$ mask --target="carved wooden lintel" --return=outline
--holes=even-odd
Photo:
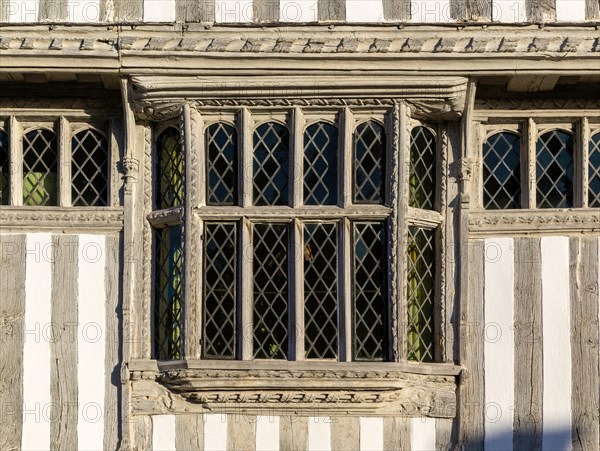
[[[105,207],[16,207],[2,206],[0,210],[0,229],[4,232],[22,230],[26,231],[45,230],[55,230],[60,229],[72,231],[92,230],[99,231],[120,231],[123,227],[123,208]]]
[[[567,233],[600,232],[600,209],[580,209],[558,210],[541,210],[485,211],[471,212],[469,220],[470,235],[495,236],[503,235],[534,234],[543,233],[547,234],[558,233],[563,234]]]

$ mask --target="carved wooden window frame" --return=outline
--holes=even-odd
[[[121,190],[122,182],[118,169],[122,154],[121,115],[117,109],[100,110],[91,113],[84,110],[71,110],[61,109],[58,102],[36,108],[3,108],[0,117],[0,128],[9,136],[9,165],[11,173],[9,179],[9,205],[0,205],[0,221],[4,231],[17,230],[23,227],[33,230],[63,227],[82,229],[95,228],[118,230],[122,228]],[[72,206],[72,140],[75,135],[86,130],[92,130],[106,138],[108,162],[107,185],[107,206]],[[23,206],[23,137],[29,130],[48,129],[56,135],[57,155],[57,206]],[[77,216],[77,223],[71,220]]]

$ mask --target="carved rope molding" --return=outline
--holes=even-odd
[[[54,230],[59,229],[117,231],[123,230],[124,211],[120,208],[87,208],[71,207],[67,208],[57,207],[0,207],[0,230],[4,231],[20,229],[37,230]]]
[[[483,211],[471,212],[469,222],[470,234],[486,236],[502,234],[509,234],[560,233],[600,232],[600,209],[574,209],[572,210],[557,210],[495,211]]]
[[[453,418],[456,414],[456,388],[455,375],[426,375],[376,369],[372,371],[320,370],[286,370],[183,369],[162,371],[136,370],[129,373],[132,386],[132,401],[134,413],[141,414],[198,412],[243,413],[294,413],[313,416],[318,412],[328,415],[340,414],[351,415],[371,414],[401,416],[423,416],[445,418]]]

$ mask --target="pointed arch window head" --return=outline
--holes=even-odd
[[[434,209],[435,197],[436,163],[435,165],[436,151],[436,142],[434,134],[426,127],[420,126],[414,128],[411,133],[410,162],[409,187],[409,204],[411,207],[429,210]]]
[[[483,147],[483,192],[485,209],[516,209],[521,208],[520,155],[520,137],[517,133],[505,132],[500,132],[489,137]]]
[[[338,169],[337,163],[338,159],[338,129],[333,125],[323,122],[319,122],[308,127],[304,134],[304,205],[335,205],[337,201]]]
[[[207,158],[207,177],[208,181],[207,200],[207,205],[237,205],[237,148],[238,144],[237,131],[233,126],[225,123],[215,123],[208,127],[205,134]]]
[[[573,184],[574,170],[573,147],[573,137],[571,133],[560,130],[553,130],[543,134],[538,138],[536,152],[537,198],[537,208],[573,208]]]
[[[28,206],[58,206],[58,153],[56,136],[54,132],[46,129],[36,129],[25,134],[23,138],[23,205]]]
[[[10,172],[9,145],[8,138],[8,134],[1,130],[0,131],[0,205],[8,205],[9,203]]]
[[[182,149],[179,131],[173,127],[169,127],[161,132],[157,137],[156,144],[157,157],[155,175],[155,200],[157,209],[161,210],[181,205],[183,197],[183,160]]]
[[[379,123],[375,121],[368,121],[357,126],[353,137],[354,147],[354,202],[365,204],[384,204],[384,199],[385,165],[386,151],[386,137],[384,127]]]
[[[90,129],[75,134],[72,139],[72,202],[74,206],[106,206],[108,202],[108,164],[109,160],[107,139],[100,133]]]
[[[259,126],[254,133],[253,140],[254,144],[253,167],[253,203],[258,206],[279,205],[288,205],[289,201],[288,195],[289,151],[289,130],[284,126],[274,122],[269,122]]]

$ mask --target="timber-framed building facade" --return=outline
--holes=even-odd
[[[448,2],[389,0],[208,1],[149,0],[80,2],[0,1],[0,449],[283,449],[598,449],[600,445],[600,288],[600,14],[598,0]]]

